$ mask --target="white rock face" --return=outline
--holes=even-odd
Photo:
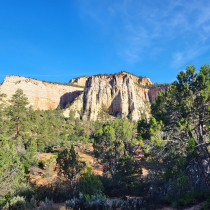
[[[6,76],[3,83],[0,87],[1,92],[6,94],[7,96],[7,100],[9,100],[14,93],[15,95],[15,93],[17,89],[22,89],[25,95],[28,97],[30,105],[35,109],[39,109],[44,110],[52,109],[52,110],[57,108],[60,103],[60,107],[65,107],[66,104],[71,102],[75,99],[74,98],[81,94],[84,88],[80,88],[76,87],[57,84],[44,82],[38,80],[17,76]]]
[[[72,103],[69,108],[65,109],[63,113],[65,117],[69,117],[70,110],[75,111],[75,118],[81,117],[95,121],[95,120],[100,119],[100,113],[104,111],[115,117],[128,117],[135,121],[141,119],[143,115],[149,118],[150,114],[150,104],[156,101],[158,92],[161,90],[165,91],[168,87],[161,87],[149,89],[141,87],[137,84],[138,78],[126,73],[125,74],[109,76],[93,76],[86,78],[85,88],[64,85],[52,83],[44,82],[38,80],[16,76],[6,76],[4,81],[0,88],[0,92],[7,94],[7,102],[15,92],[19,88],[23,90],[24,94],[28,97],[30,105],[35,109],[43,109],[41,110],[56,109],[59,105],[64,108],[68,103]],[[149,84],[150,81],[147,77],[144,82]]]
[[[84,114],[83,118],[86,119],[88,118],[93,121],[97,120],[98,115],[105,107],[112,114],[116,116],[129,117],[129,114],[132,120],[139,120],[144,112],[148,117],[148,110],[146,105],[144,101],[138,92],[138,89],[129,75],[117,75],[113,76],[93,76],[88,79],[85,86],[84,93],[83,102]]]

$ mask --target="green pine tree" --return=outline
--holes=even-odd
[[[9,108],[9,115],[13,123],[11,129],[12,127],[15,131],[17,137],[19,136],[21,131],[23,131],[27,129],[27,120],[28,122],[27,114],[27,110],[26,105],[28,105],[29,104],[28,99],[25,95],[21,89],[18,89],[12,97],[10,101],[11,105]]]
[[[116,175],[117,179],[123,188],[125,188],[125,193],[131,193],[134,188],[138,185],[142,174],[142,171],[133,157],[129,155],[125,155],[120,158],[116,168]]]
[[[78,174],[80,174],[84,168],[86,163],[80,160],[78,155],[74,149],[74,146],[72,145],[69,151],[67,148],[59,152],[56,161],[57,162],[56,169],[58,171],[58,175],[61,176],[62,176],[70,180],[77,178]]]

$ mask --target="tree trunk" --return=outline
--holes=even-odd
[[[17,127],[17,136],[19,136],[19,118],[18,116]]]

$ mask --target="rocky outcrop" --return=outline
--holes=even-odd
[[[80,86],[84,86],[85,87],[86,82],[88,78],[89,77],[80,77],[78,78],[74,78],[69,81],[69,83],[70,83]]]
[[[80,88],[71,86],[57,84],[53,83],[49,83],[33,79],[17,76],[6,76],[3,83],[0,87],[0,91],[3,93],[7,94],[7,99],[11,98],[11,96],[15,93],[17,89],[22,89],[25,95],[28,97],[30,105],[35,109],[40,109],[44,110],[51,109],[56,109],[59,104],[62,108],[66,106],[66,104],[70,103],[78,96],[82,93],[83,89],[84,88]]]
[[[148,77],[141,77],[143,78],[139,78],[138,83],[141,85],[146,86],[153,85],[153,84]]]
[[[134,120],[139,120],[143,116],[149,118],[150,116],[150,111],[151,103],[154,103],[157,98],[158,92],[161,90],[165,91],[168,87],[166,86],[153,88],[149,89],[142,86],[145,85],[149,85],[153,84],[149,78],[143,77],[139,77],[123,72],[122,74],[112,75],[106,75],[92,76],[87,79],[83,94],[77,97],[70,107],[64,111],[64,115],[68,118],[70,110],[74,111],[75,117],[79,117],[83,116],[83,119],[89,119],[94,121],[98,119],[102,112],[105,112],[113,116],[118,117],[128,117]]]
[[[149,85],[147,86],[152,85],[155,84],[150,81],[150,78],[146,77],[137,76],[124,71],[123,70],[120,74],[124,75],[128,75],[133,79],[134,83],[136,83],[143,86]]]
[[[77,113],[81,113],[81,103],[83,106],[83,119],[97,120],[100,113],[102,112],[106,112],[116,117],[129,117],[133,120],[137,120],[141,118],[145,114],[148,118],[149,114],[149,108],[145,101],[149,101],[147,94],[145,99],[142,97],[140,91],[139,92],[140,87],[136,86],[132,78],[128,75],[115,75],[113,76],[93,76],[88,78],[84,91],[84,95],[79,97],[79,100],[75,101],[70,107],[69,110],[73,110]],[[65,111],[66,117],[69,113],[69,111]]]

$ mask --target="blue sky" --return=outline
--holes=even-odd
[[[149,0],[147,1],[139,0],[31,0],[0,0],[0,82],[2,82],[5,76],[11,74],[35,78],[49,81],[68,82],[71,78],[83,75],[89,75],[103,73],[115,73],[124,70],[131,72],[137,75],[150,77],[152,82],[156,82],[160,83],[171,82],[176,79],[176,76],[180,69],[185,69],[186,65],[193,64],[199,69],[201,65],[210,61],[210,0],[204,0],[178,1],[164,0]]]

